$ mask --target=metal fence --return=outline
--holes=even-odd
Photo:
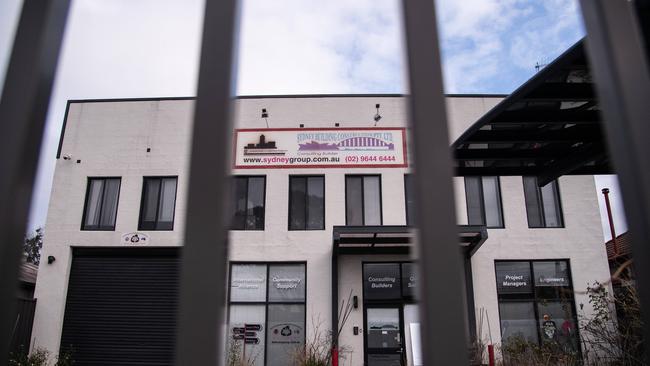
[[[226,196],[232,103],[234,91],[232,74],[239,18],[238,0],[206,0],[200,67],[191,156],[177,351],[177,363],[183,365],[207,365],[221,363],[222,330],[214,324],[223,324],[225,299],[223,290],[226,276],[227,238],[226,216],[221,204]],[[459,325],[465,321],[462,288],[462,265],[459,251],[452,245],[421,245],[425,243],[450,243],[457,240],[452,187],[452,162],[449,147],[434,4],[432,0],[402,0],[410,81],[410,122],[414,131],[415,171],[419,236],[415,256],[428,265],[421,267],[420,308],[423,329],[445,328],[445,333],[423,332],[424,351],[423,360],[425,365],[462,365],[468,363],[465,328]],[[7,354],[12,327],[13,299],[19,260],[19,246],[25,229],[46,115],[70,0],[45,1],[25,1],[17,32],[0,103],[0,273],[0,354]],[[650,112],[650,82],[646,50],[637,5],[647,5],[648,1],[606,0],[581,0],[588,33],[588,49],[604,110],[608,144],[619,175],[628,216],[642,302],[650,304],[650,248],[650,175],[650,125],[646,122]],[[650,320],[645,310],[645,338],[650,339]],[[442,277],[447,281],[430,280]]]

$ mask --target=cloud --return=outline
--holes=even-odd
[[[402,64],[401,19],[398,0],[325,1],[277,0],[272,2],[257,0],[245,0],[243,4],[238,82],[239,94],[278,94],[403,92]]]
[[[401,93],[407,91],[400,0],[273,0],[242,0],[237,93],[246,95],[263,94],[357,93]],[[54,158],[67,99],[169,96],[186,96],[195,94],[204,0],[105,0],[72,2],[50,109],[32,211],[31,227],[44,224],[54,166]],[[577,40],[582,33],[574,0],[549,0],[542,2],[527,0],[437,0],[446,91],[457,93],[510,92],[532,74],[535,61],[553,57]],[[0,40],[8,39],[8,26],[0,29],[3,34]],[[21,0],[9,0],[14,5]]]
[[[571,45],[580,39],[584,33],[576,0],[551,0],[542,2],[530,0],[468,0],[462,1],[442,0],[437,3],[437,8],[441,31],[441,43],[446,90],[450,93],[509,93],[528,79],[535,71],[534,67],[537,62],[546,63],[551,61]]]

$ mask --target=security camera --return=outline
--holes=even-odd
[[[377,113],[374,117],[374,121],[377,122],[382,118],[382,116],[378,114]]]
[[[63,159],[66,160],[71,160],[72,158],[72,156],[68,154],[67,154],[63,156]]]

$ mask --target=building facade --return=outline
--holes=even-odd
[[[233,221],[230,236],[229,283],[227,288],[205,291],[228,291],[228,351],[257,365],[290,365],[297,347],[335,328],[344,365],[418,365],[419,329],[414,292],[418,282],[410,255],[413,196],[408,188],[411,179],[406,99],[397,95],[367,95],[363,96],[243,97],[236,101],[233,159]],[[132,364],[145,359],[161,364],[172,362],[179,256],[183,238],[193,100],[188,98],[69,101],[59,152],[45,231],[43,257],[54,256],[54,262],[41,261],[35,295],[37,302],[31,346],[57,351],[71,347],[79,364],[92,364],[109,358]],[[609,278],[596,192],[593,176],[568,176],[540,189],[532,177],[455,177],[457,221],[467,238],[465,281],[467,285],[469,333],[494,343],[517,335],[538,343],[550,338],[579,353],[577,318],[590,313],[586,295],[579,293],[591,283]],[[501,100],[502,96],[447,96],[451,142]],[[484,326],[477,330],[476,317],[485,317]],[[444,336],[444,329],[425,330]],[[426,243],[430,245],[459,245],[455,243]]]

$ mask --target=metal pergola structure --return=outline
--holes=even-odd
[[[191,156],[176,362],[180,365],[209,365],[222,363],[222,336],[226,288],[227,230],[224,202],[227,196],[232,101],[234,94],[233,72],[239,20],[238,0],[206,0]],[[420,317],[423,329],[445,329],[445,332],[422,332],[423,360],[425,365],[463,365],[468,363],[466,330],[463,301],[461,256],[456,246],[444,244],[457,240],[452,180],[453,164],[449,144],[434,4],[433,0],[402,0],[410,88],[409,103],[415,161],[415,187],[418,236],[415,251],[422,265],[419,291]],[[632,246],[643,311],[645,339],[650,339],[650,288],[650,185],[650,126],[647,122],[650,111],[650,77],[648,69],[648,0],[580,0],[587,31],[587,52],[602,107],[602,123],[609,154],[620,180],[632,238]],[[0,355],[6,355],[11,332],[12,296],[16,285],[21,242],[25,230],[45,121],[70,1],[66,0],[24,1],[0,102],[0,302]],[[574,173],[585,172],[579,162],[555,156],[533,169],[518,165],[508,168],[513,175],[532,174],[550,178],[570,169]],[[583,99],[594,95],[585,88],[566,85],[548,86],[546,92],[564,96],[566,86]],[[505,140],[504,149],[522,149]],[[581,156],[598,156],[584,147]],[[593,164],[605,166],[606,160],[597,157]],[[560,151],[546,144],[548,154]],[[541,93],[536,96],[546,101],[550,95]],[[504,160],[492,155],[492,162]],[[598,143],[595,134],[589,143]]]
[[[456,173],[460,176],[492,176],[523,175],[538,176],[538,185],[543,186],[562,175],[573,174],[613,174],[602,128],[601,111],[585,50],[584,40],[581,40],[548,65],[482,117],[458,138],[452,146],[456,164]]]
[[[380,226],[333,226],[333,239],[331,273],[332,303],[331,307],[332,317],[332,332],[334,345],[338,345],[339,313],[339,295],[338,291],[339,257],[346,255],[413,255],[416,236],[414,228],[401,225],[384,225]],[[467,322],[467,330],[472,340],[476,337],[475,305],[473,291],[473,280],[471,262],[471,258],[488,238],[488,232],[486,226],[459,225],[457,241],[459,244],[458,251],[462,253],[463,289],[465,297],[465,315]],[[440,246],[446,243],[435,243]],[[470,347],[471,341],[465,346]],[[445,244],[453,247],[452,243]]]

